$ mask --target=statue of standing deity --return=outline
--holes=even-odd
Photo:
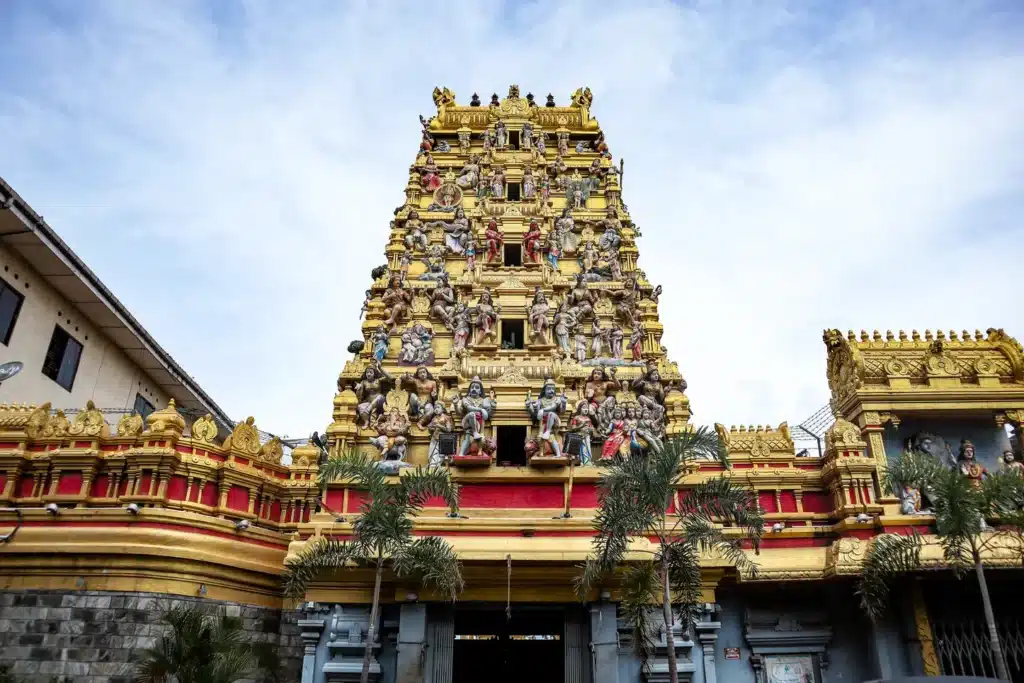
[[[429,192],[433,192],[440,187],[441,183],[440,171],[431,154],[427,153],[425,159],[425,164],[420,168],[421,174],[421,185],[423,189]]]
[[[488,224],[485,233],[485,241],[487,249],[487,263],[500,263],[502,260],[502,253],[504,242],[504,235],[498,225],[497,221],[491,219]]]
[[[489,341],[493,343],[496,337],[500,308],[495,306],[489,289],[485,289],[481,294],[477,305],[472,309],[475,316],[474,325],[476,333],[473,342],[475,344],[481,344]]]
[[[563,253],[575,253],[578,245],[578,239],[575,233],[575,223],[571,213],[571,209],[567,206],[555,222],[554,227]]]
[[[561,457],[561,447],[559,441],[559,431],[561,427],[560,415],[564,412],[567,400],[564,392],[560,397],[556,392],[556,386],[553,379],[547,378],[544,383],[540,396],[533,400],[531,392],[527,391],[526,404],[527,409],[539,425],[540,431],[537,437],[542,447],[546,443],[554,457]],[[541,456],[545,453],[541,448]]]
[[[567,302],[563,301],[557,310],[554,317],[554,332],[557,343],[562,353],[565,357],[569,357],[572,353],[572,349],[570,341],[570,337],[577,324],[577,320],[568,307]]]
[[[418,211],[412,210],[405,221],[404,226],[406,230],[406,234],[404,238],[404,243],[408,249],[413,250],[426,251],[428,244],[428,239],[423,230],[423,225],[420,221]]]
[[[536,179],[533,174],[531,166],[528,165],[524,167],[522,182],[522,195],[524,199],[531,200],[536,196]]]
[[[575,410],[568,427],[568,431],[579,434],[582,442],[579,461],[581,465],[590,465],[592,461],[592,439],[597,430],[596,418],[591,404],[587,400],[582,400],[577,403]]]
[[[521,144],[521,149],[525,151],[531,151],[533,144],[533,128],[531,123],[525,122],[522,127],[522,131],[520,136]]]
[[[430,434],[430,441],[428,449],[428,467],[439,467],[444,464],[445,456],[440,453],[439,441],[441,434],[450,433],[454,432],[454,427],[453,422],[444,405],[439,402],[436,406],[434,411],[428,423],[425,428]]]
[[[624,335],[622,327],[618,323],[613,321],[612,325],[608,331],[608,337],[610,349],[613,358],[621,360],[623,357],[623,345]]]
[[[379,363],[386,357],[389,347],[389,333],[386,325],[380,325],[374,332],[371,337],[372,357]]]
[[[643,359],[643,341],[645,336],[645,332],[642,321],[638,319],[634,319],[633,326],[630,335],[629,343],[631,352],[632,361],[638,361]]]
[[[548,314],[550,307],[546,297],[539,286],[536,286],[534,296],[528,311],[532,338],[534,342],[543,344],[548,342],[548,331],[549,327]]]
[[[508,136],[506,127],[503,121],[499,120],[495,125],[495,132],[494,136],[495,142],[495,146],[497,150],[503,150],[506,148],[508,141]]]
[[[460,355],[467,347],[471,333],[472,327],[471,312],[464,303],[457,303],[451,318],[451,323],[453,331],[453,337],[452,356]]]
[[[366,367],[360,380],[353,389],[357,399],[357,425],[364,427],[369,426],[373,418],[382,412],[385,400],[384,393],[387,388],[393,384],[392,378],[382,367],[378,363]]]
[[[480,179],[480,155],[473,155],[470,160],[464,165],[460,174],[456,179],[456,185],[463,189],[476,188]]]
[[[557,271],[559,267],[559,259],[562,253],[562,248],[557,234],[553,230],[548,232],[545,238],[544,250],[548,265],[552,270]]]
[[[493,170],[490,179],[491,195],[495,198],[500,199],[505,197],[505,186],[506,176],[502,166],[496,166]]]
[[[529,263],[539,263],[541,256],[541,233],[537,221],[531,221],[528,230],[523,236],[522,241],[524,260]]]
[[[382,296],[382,302],[386,308],[391,308],[391,313],[385,323],[392,332],[400,322],[404,321],[410,308],[412,300],[412,293],[407,289],[402,286],[402,283],[398,277],[393,277],[389,287]]]
[[[486,437],[483,432],[486,425],[495,411],[497,404],[493,389],[489,395],[485,395],[483,384],[478,376],[474,376],[469,385],[466,396],[458,396],[454,403],[455,409],[461,420],[461,425],[464,435],[458,452],[458,456],[465,456],[475,447],[478,453],[487,450]]]

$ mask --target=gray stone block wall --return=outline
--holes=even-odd
[[[254,642],[270,642],[276,646],[284,665],[283,681],[299,681],[303,648],[298,625],[298,613],[210,600],[178,597],[160,594],[86,591],[64,592],[34,591],[7,591],[0,594],[0,662],[21,681],[28,683],[49,683],[54,679],[78,683],[130,683],[133,679],[132,651],[154,646],[167,627],[160,622],[164,612],[186,602],[197,602],[239,618]]]

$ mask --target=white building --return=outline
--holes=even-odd
[[[222,425],[232,424],[225,413],[149,334],[85,264],[16,192],[0,177],[0,362],[21,361],[25,366],[19,374],[0,384],[0,401],[39,404],[49,401],[53,408],[81,409],[90,398],[101,410],[136,410],[142,414],[163,406],[173,397],[179,407],[194,413],[210,413]]]

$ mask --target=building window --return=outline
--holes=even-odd
[[[510,425],[497,427],[497,458],[500,465],[524,466],[528,464],[526,460],[525,444],[527,437],[527,426]]]
[[[501,349],[524,349],[524,320],[506,319],[501,321]]]
[[[140,394],[137,393],[134,404],[134,412],[140,415],[144,419],[148,417],[154,410],[153,404]]]
[[[519,183],[509,183],[507,190],[507,199],[510,201],[520,201],[521,197],[521,187]]]
[[[521,245],[517,244],[506,244],[504,247],[504,265],[507,266],[513,267],[522,265]]]
[[[58,325],[54,330],[47,350],[42,369],[42,373],[70,392],[72,389],[84,346]]]
[[[509,147],[514,150],[518,149],[520,145],[520,131],[509,131]]]
[[[0,278],[0,342],[8,346],[23,301],[25,297],[4,280]]]

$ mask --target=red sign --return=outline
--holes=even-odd
[[[725,647],[724,649],[725,659],[730,660],[740,660],[740,648],[736,647]]]

